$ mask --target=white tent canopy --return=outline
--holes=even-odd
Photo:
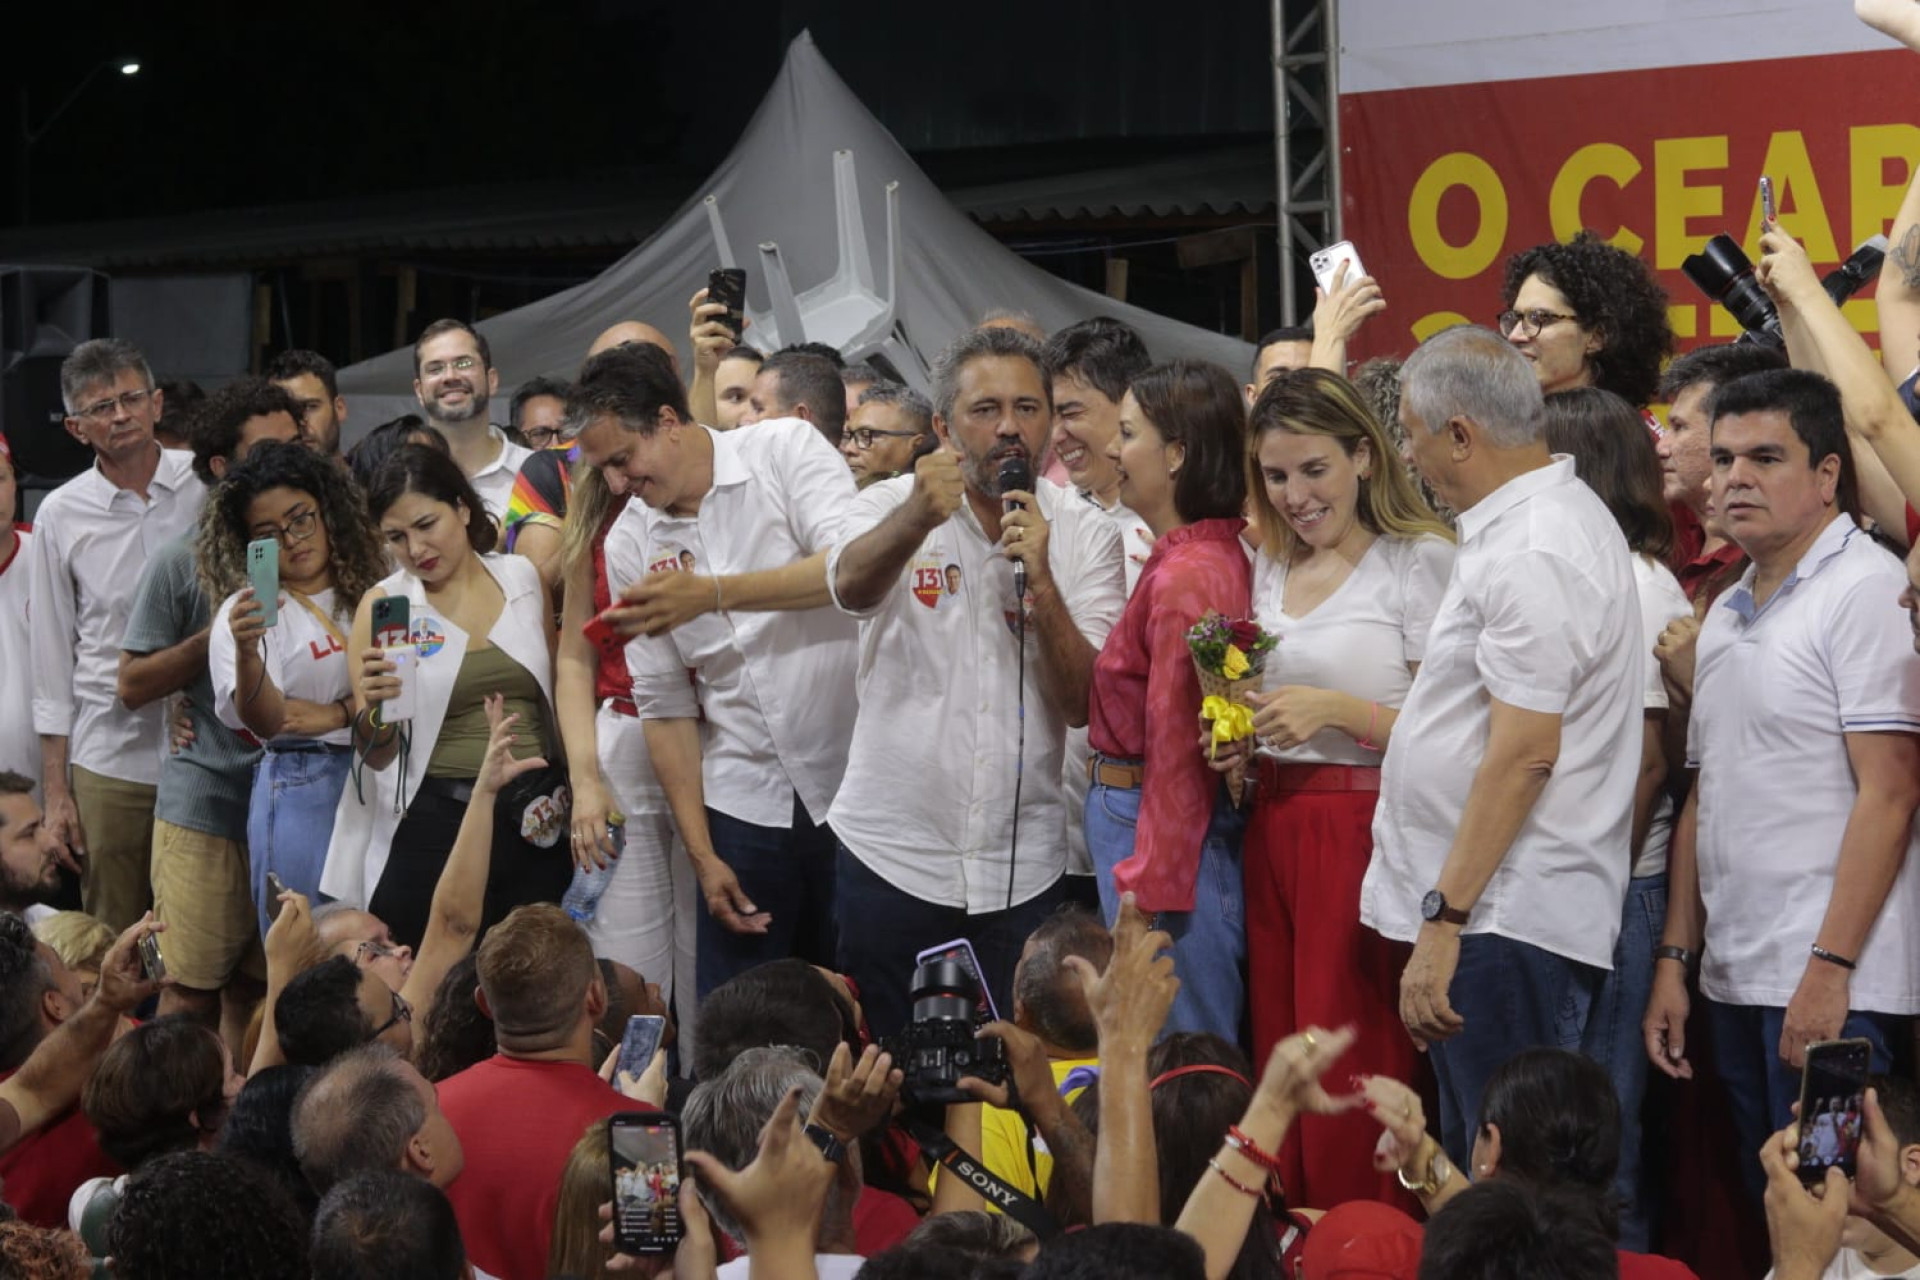
[[[663,228],[595,279],[481,323],[506,390],[532,375],[573,376],[593,339],[610,324],[637,318],[680,338],[682,368],[690,371],[691,351],[685,339],[688,301],[720,262],[704,201],[715,197],[730,242],[749,276],[749,311],[760,317],[771,309],[761,256],[752,247],[776,241],[796,294],[832,279],[841,264],[835,203],[834,152],[852,151],[877,293],[889,295],[886,185],[898,182],[901,280],[894,291],[898,328],[927,361],[991,309],[1028,311],[1049,331],[1094,315],[1114,315],[1137,328],[1156,360],[1185,356],[1216,360],[1239,374],[1253,357],[1248,343],[1132,307],[1057,279],[1011,252],[955,209],[828,65],[807,32],[794,39],[775,82],[731,154]],[[401,349],[341,370],[340,387],[352,404],[349,443],[383,420],[417,410],[410,349]]]

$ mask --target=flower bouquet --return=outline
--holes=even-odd
[[[1249,619],[1230,620],[1210,610],[1186,634],[1203,697],[1200,714],[1211,726],[1210,759],[1220,744],[1247,738],[1253,734],[1253,713],[1241,695],[1261,683],[1266,658],[1276,644],[1276,637]],[[1228,773],[1229,793],[1237,807],[1243,794],[1246,768],[1244,761]]]

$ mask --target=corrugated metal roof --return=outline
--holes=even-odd
[[[567,249],[627,249],[642,242],[678,208],[698,182],[698,177],[664,176],[649,184],[633,182],[590,184],[536,183],[392,194],[386,196],[0,231],[0,263],[56,262],[105,270],[213,269],[333,256],[446,252],[534,252]],[[1048,175],[948,192],[958,209],[982,223],[1262,213],[1274,206],[1272,149],[1245,145],[1132,165]]]
[[[981,223],[1067,221],[1082,219],[1219,215],[1269,212],[1276,203],[1274,152],[1270,144],[1230,148],[1112,168],[1045,176],[951,192],[950,197],[961,210]]]
[[[379,197],[217,211],[197,214],[0,231],[0,262],[54,261],[105,269],[242,266],[281,260],[370,253],[524,251],[583,248],[627,248],[642,241],[678,207],[689,184],[676,182],[668,194],[632,184],[533,184],[392,194]]]

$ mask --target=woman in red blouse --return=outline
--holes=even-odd
[[[1238,386],[1226,370],[1205,362],[1181,360],[1154,367],[1135,380],[1122,403],[1119,430],[1108,452],[1121,471],[1120,498],[1152,531],[1154,546],[1126,608],[1095,663],[1090,703],[1091,784],[1084,821],[1104,910],[1111,920],[1125,891],[1172,936],[1181,987],[1167,1025],[1172,1031],[1207,1031],[1236,1042],[1245,996],[1240,840],[1244,824],[1218,777],[1193,747],[1202,697],[1185,635],[1208,610],[1236,619],[1250,615],[1250,565],[1243,543],[1245,407]]]

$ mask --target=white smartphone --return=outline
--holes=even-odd
[[[1356,249],[1350,241],[1343,240],[1310,255],[1309,262],[1317,283],[1323,293],[1331,293],[1339,266],[1343,263],[1349,264],[1344,281],[1349,285],[1366,274]]]
[[[397,695],[380,706],[380,721],[383,725],[409,722],[417,713],[418,698],[415,678],[417,674],[418,647],[411,644],[388,647],[383,650],[384,657],[393,664],[400,687]]]

